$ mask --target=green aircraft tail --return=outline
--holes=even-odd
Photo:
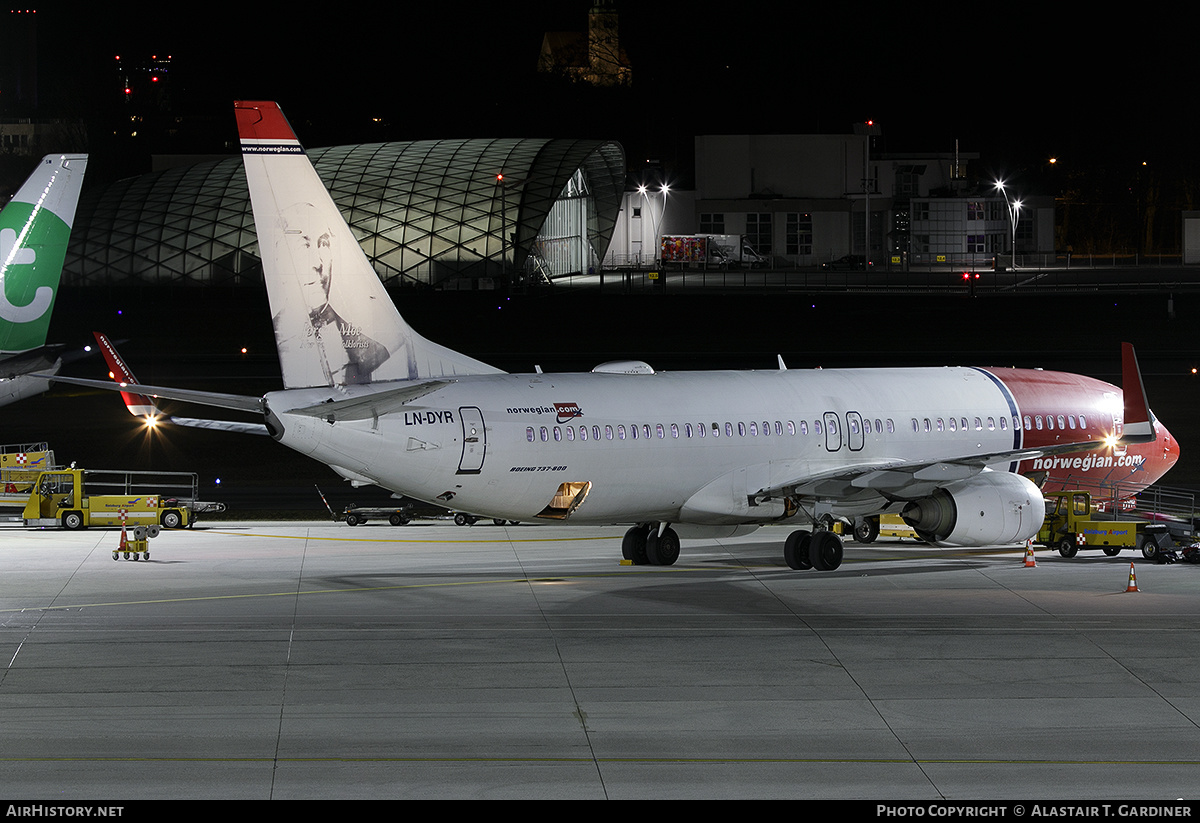
[[[46,155],[12,200],[0,211],[0,354],[12,354],[32,350],[44,345],[87,162],[87,155]]]

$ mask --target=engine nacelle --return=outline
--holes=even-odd
[[[949,546],[979,546],[1018,543],[1036,536],[1045,518],[1045,504],[1043,496],[1035,484],[1021,475],[986,470],[977,476],[939,488],[932,495],[909,503],[901,513],[903,519],[917,531],[918,535],[929,542]]]

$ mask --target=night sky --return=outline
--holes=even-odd
[[[110,95],[113,54],[171,53],[174,107],[190,117],[214,116],[214,127],[194,130],[186,151],[224,151],[233,137],[232,98],[277,99],[308,146],[386,139],[515,136],[587,136],[621,140],[634,162],[650,156],[668,167],[688,165],[693,135],[704,133],[844,133],[866,117],[882,122],[884,151],[953,151],[979,152],[998,176],[1034,169],[1051,155],[1090,166],[1141,163],[1183,168],[1189,164],[1199,114],[1184,87],[1192,73],[1183,9],[1144,20],[1110,19],[1094,5],[1065,11],[927,6],[881,11],[874,5],[813,12],[811,4],[758,2],[727,4],[728,11],[675,3],[618,2],[623,46],[634,67],[634,88],[617,92],[559,87],[534,72],[544,31],[585,29],[589,1],[390,4],[378,11],[359,3],[309,12],[292,3],[252,10],[216,3],[196,19],[182,20],[164,5],[128,4],[110,11],[41,9],[42,107],[97,116]]]

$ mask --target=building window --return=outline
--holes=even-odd
[[[747,224],[746,239],[750,246],[760,253],[769,254],[773,248],[771,213],[747,213]]]
[[[967,204],[967,220],[984,220],[984,204],[976,201],[969,201]]]
[[[785,253],[789,255],[811,255],[813,239],[812,219],[811,214],[788,213],[787,218],[785,245]]]
[[[723,213],[700,213],[699,228],[700,233],[725,234],[725,221]]]

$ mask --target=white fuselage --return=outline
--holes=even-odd
[[[266,401],[283,428],[281,443],[333,466],[346,477],[374,483],[409,496],[482,515],[528,521],[547,510],[563,484],[589,484],[585,499],[569,514],[571,522],[603,523],[656,521],[717,524],[770,522],[784,515],[782,500],[753,500],[755,493],[802,477],[812,481],[852,464],[880,466],[1010,450],[1020,446],[1021,434],[1013,425],[1020,412],[999,380],[975,368],[890,369],[663,373],[635,375],[592,373],[464,376],[413,403],[373,418],[329,423],[308,414],[289,414],[287,410],[394,388],[393,384],[269,393]],[[879,491],[863,488],[857,500],[863,511],[880,509]],[[843,511],[855,507],[842,496]]]

